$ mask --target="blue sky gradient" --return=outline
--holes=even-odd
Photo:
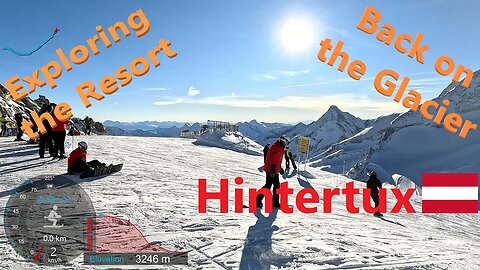
[[[55,38],[32,56],[20,57],[5,51],[0,51],[0,79],[2,83],[13,75],[26,76],[52,60],[58,60],[54,50],[61,48],[68,53],[75,45],[86,44],[86,40],[96,34],[95,27],[101,24],[105,29],[118,21],[126,21],[129,14],[142,8],[150,23],[150,31],[141,38],[131,35],[108,49],[99,45],[100,55],[92,56],[85,64],[74,66],[72,71],[63,73],[55,90],[45,87],[33,93],[34,98],[41,94],[56,102],[66,101],[72,106],[75,116],[83,117],[88,114],[98,121],[106,120],[135,121],[149,120],[204,121],[211,118],[228,121],[243,121],[253,119],[264,121],[292,122],[317,119],[333,104],[362,118],[369,118],[403,110],[401,106],[376,92],[372,79],[380,70],[388,68],[412,79],[410,86],[417,90],[426,98],[434,98],[451,81],[435,72],[434,62],[438,56],[445,55],[473,70],[478,69],[480,61],[478,52],[480,16],[480,2],[436,0],[428,1],[244,1],[179,1],[11,1],[3,3],[1,48],[8,46],[19,51],[29,51],[49,37],[56,26],[61,30]],[[145,56],[162,38],[169,39],[179,56],[171,59],[160,56],[161,67],[153,68],[143,77],[134,77],[132,83],[100,102],[92,101],[92,108],[85,109],[74,88],[86,80],[92,80],[97,87],[102,77],[114,74],[117,69],[139,56]],[[382,23],[392,24],[399,33],[408,33],[413,36],[422,31],[425,36],[423,43],[430,46],[423,65],[376,40],[375,35],[368,35],[355,28],[368,4],[383,13]],[[344,49],[352,59],[360,59],[367,64],[367,72],[360,82],[316,59],[320,41],[325,38],[345,41]],[[285,22],[293,18],[300,18],[312,24],[314,42],[305,50],[293,53],[286,50],[280,40],[280,33]]]

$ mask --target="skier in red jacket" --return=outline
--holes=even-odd
[[[52,112],[52,115],[55,121],[56,125],[52,130],[53,148],[53,152],[52,150],[53,156],[54,158],[59,157],[57,158],[62,159],[66,158],[65,155],[65,147],[66,131],[66,127],[68,122],[61,122]],[[51,103],[51,104],[54,110],[57,105],[53,103]]]
[[[88,162],[86,161],[87,153],[86,151],[88,147],[87,143],[83,141],[78,143],[78,148],[71,152],[68,159],[68,173],[79,173],[91,169],[107,167],[105,163],[102,163],[97,160],[93,160]]]
[[[284,155],[285,149],[289,143],[289,139],[285,136],[281,136],[268,150],[267,155],[265,159],[264,170],[266,174],[266,182],[263,188],[271,189],[273,184],[272,203],[272,207],[280,207],[279,196],[276,192],[280,186],[279,177],[279,173],[284,175],[284,171],[281,166]],[[257,207],[262,207],[263,205],[262,201],[264,197],[264,194],[259,194],[257,198]]]

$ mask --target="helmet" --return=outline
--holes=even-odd
[[[286,146],[289,144],[290,140],[287,136],[283,135],[280,137],[280,141]]]
[[[78,143],[78,147],[84,149],[82,150],[87,150],[88,148],[88,146],[86,142],[82,141]]]

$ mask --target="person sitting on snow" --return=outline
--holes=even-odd
[[[101,162],[97,160],[93,160],[88,162],[86,161],[87,157],[87,152],[88,146],[86,142],[82,141],[78,143],[78,148],[71,152],[68,159],[68,169],[67,169],[69,174],[74,173],[80,173],[87,170],[92,169],[102,168],[106,167],[106,164]]]
[[[374,172],[372,172],[367,182],[367,188],[370,189],[370,194],[375,204],[375,207],[378,207],[379,203],[379,189],[382,188],[382,184],[380,180],[377,177],[376,173]],[[382,217],[383,216],[378,210],[377,212],[373,214],[378,217]]]

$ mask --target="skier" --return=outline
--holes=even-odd
[[[52,134],[52,128],[50,124],[47,120],[43,120],[43,124],[46,130],[46,133],[42,134],[40,134],[39,139],[39,154],[40,158],[44,158],[45,154],[45,149],[48,148],[49,150],[50,156],[54,157],[53,147]],[[43,104],[41,109],[38,113],[38,115],[42,115],[44,113],[51,113],[52,111],[52,106],[49,104]]]
[[[53,157],[59,157],[59,159],[63,159],[66,158],[65,153],[66,126],[68,122],[62,122],[56,118],[54,114],[52,115],[56,123],[56,127],[52,129],[52,137],[54,145],[53,146]],[[56,104],[52,104],[53,106],[53,110],[56,106]]]
[[[91,133],[91,129],[94,121],[93,120],[93,119],[87,116],[86,117],[84,120],[85,128],[85,135],[90,135]]]
[[[376,173],[374,172],[372,172],[367,182],[367,188],[370,189],[371,198],[372,198],[375,204],[375,207],[378,207],[379,203],[379,189],[382,188],[382,184],[380,180],[377,177]],[[374,215],[377,217],[382,217],[383,215],[377,210],[376,214],[375,212]]]
[[[75,136],[76,129],[75,124],[72,120],[70,120],[67,125],[68,132],[68,136]]]
[[[297,167],[295,163],[293,154],[289,151],[289,149],[288,144],[285,148],[285,155],[286,167],[286,171],[288,172],[290,168],[290,162],[292,165],[294,170],[297,170]]]
[[[279,173],[284,174],[285,172],[281,166],[285,149],[285,148],[289,143],[289,139],[285,136],[281,136],[274,144],[270,146],[266,157],[264,166],[264,170],[266,174],[266,182],[263,188],[271,189],[273,184],[272,201],[272,207],[280,207],[279,196],[276,191],[280,186]],[[261,194],[257,198],[257,207],[262,207],[263,205],[262,201],[265,195]]]
[[[7,130],[6,123],[7,125],[8,121],[6,114],[3,114],[0,118],[0,123],[1,127],[0,136],[6,136],[7,134],[6,135]]]
[[[21,128],[23,119],[23,116],[21,112],[19,110],[14,116],[14,118],[16,122],[18,130],[17,132],[17,136],[15,140],[16,141],[23,141],[22,136],[24,132],[23,132]]]
[[[68,161],[68,169],[67,169],[69,174],[74,173],[80,173],[87,170],[92,169],[102,168],[106,167],[106,163],[102,163],[97,160],[93,160],[88,162],[86,160],[87,156],[87,152],[88,146],[86,142],[80,141],[78,144],[78,148],[71,152]]]

